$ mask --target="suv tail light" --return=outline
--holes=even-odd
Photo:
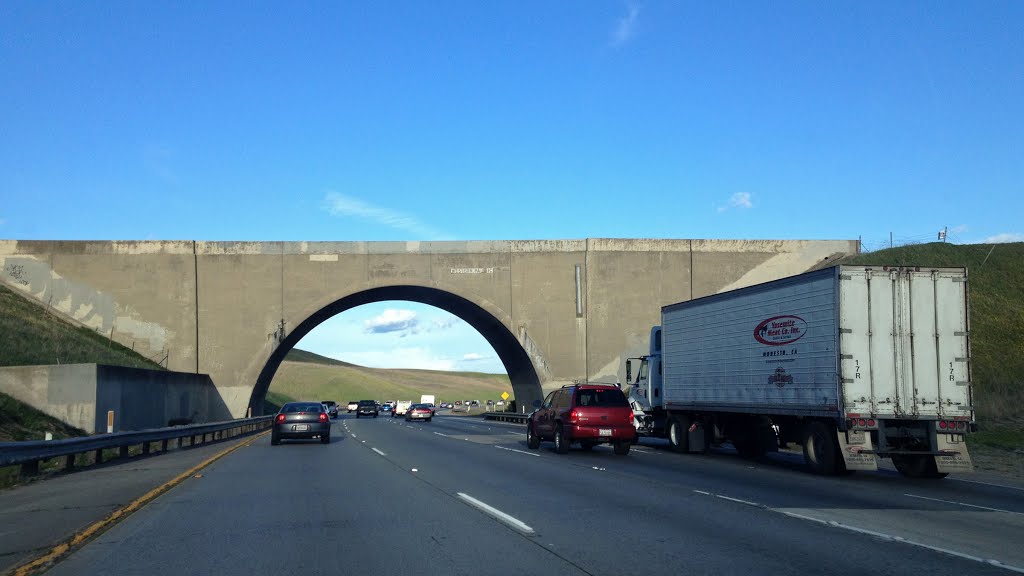
[[[569,423],[574,425],[579,423],[579,414],[576,409],[572,409],[568,415],[568,419]]]
[[[285,415],[283,414],[278,414],[276,418],[276,422],[281,423],[283,423],[285,420]]]
[[[327,422],[328,420],[328,415],[325,413],[320,413],[319,416],[319,421],[322,422]]]

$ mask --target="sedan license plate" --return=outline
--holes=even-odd
[[[308,431],[309,429],[309,425],[296,425],[293,427],[294,431]]]
[[[610,429],[599,429],[599,436],[605,437],[606,436],[612,436],[612,430]]]

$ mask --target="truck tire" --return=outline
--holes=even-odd
[[[916,455],[910,454],[898,454],[891,457],[893,463],[898,472],[905,477],[937,479],[945,478],[948,474],[938,472],[934,457],[927,454]]]
[[[631,443],[628,441],[616,441],[613,446],[614,446],[614,453],[617,455],[626,455],[630,452]]]
[[[670,448],[676,452],[688,452],[688,442],[689,430],[688,418],[676,416],[669,419],[667,435],[669,440]]]
[[[559,454],[567,454],[569,451],[569,445],[564,436],[564,432],[562,426],[558,425],[555,431],[554,436],[555,452]]]
[[[839,453],[837,441],[829,426],[822,422],[816,421],[809,424],[805,430],[803,446],[805,461],[812,472],[822,475],[836,475],[839,471],[837,460],[842,458]]]
[[[540,439],[535,433],[533,425],[529,423],[527,430],[527,447],[530,449],[538,449],[540,445]]]

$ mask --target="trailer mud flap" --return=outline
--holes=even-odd
[[[966,443],[963,441],[964,435],[938,434],[936,438],[938,450],[947,453],[947,455],[935,455],[936,470],[940,473],[969,473],[974,471],[973,465],[967,450]]]
[[[847,470],[873,471],[878,469],[878,460],[874,454],[862,452],[873,450],[871,436],[863,431],[851,431],[843,432],[837,430],[837,434],[841,453]]]

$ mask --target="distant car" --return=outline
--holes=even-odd
[[[562,454],[567,453],[572,443],[579,443],[584,450],[589,450],[599,443],[612,444],[616,455],[627,455],[636,437],[636,430],[633,423],[633,412],[621,388],[609,385],[585,384],[563,387],[548,394],[541,406],[529,416],[527,423],[527,446],[531,449],[538,449],[542,440],[552,440],[555,444],[555,452]]]
[[[320,402],[327,408],[329,416],[333,419],[338,417],[338,412],[337,403],[332,400],[328,400]]]
[[[322,403],[316,402],[290,402],[283,405],[275,417],[271,432],[271,445],[278,445],[284,439],[308,439],[319,438],[322,444],[329,444],[331,425],[330,418]]]
[[[380,412],[385,413],[390,413],[392,409],[392,408],[390,404],[385,404],[381,406],[380,411]]]
[[[405,414],[405,421],[422,420],[430,421],[434,415],[434,410],[429,404],[420,403],[416,404],[412,404]]]
[[[347,405],[348,414],[349,413],[355,412],[358,407],[358,401],[349,401]]]
[[[375,419],[379,414],[376,402],[373,400],[361,400],[357,402],[356,417],[367,416],[372,415]]]
[[[506,401],[500,400],[496,402],[497,407],[498,406],[504,406]]]

